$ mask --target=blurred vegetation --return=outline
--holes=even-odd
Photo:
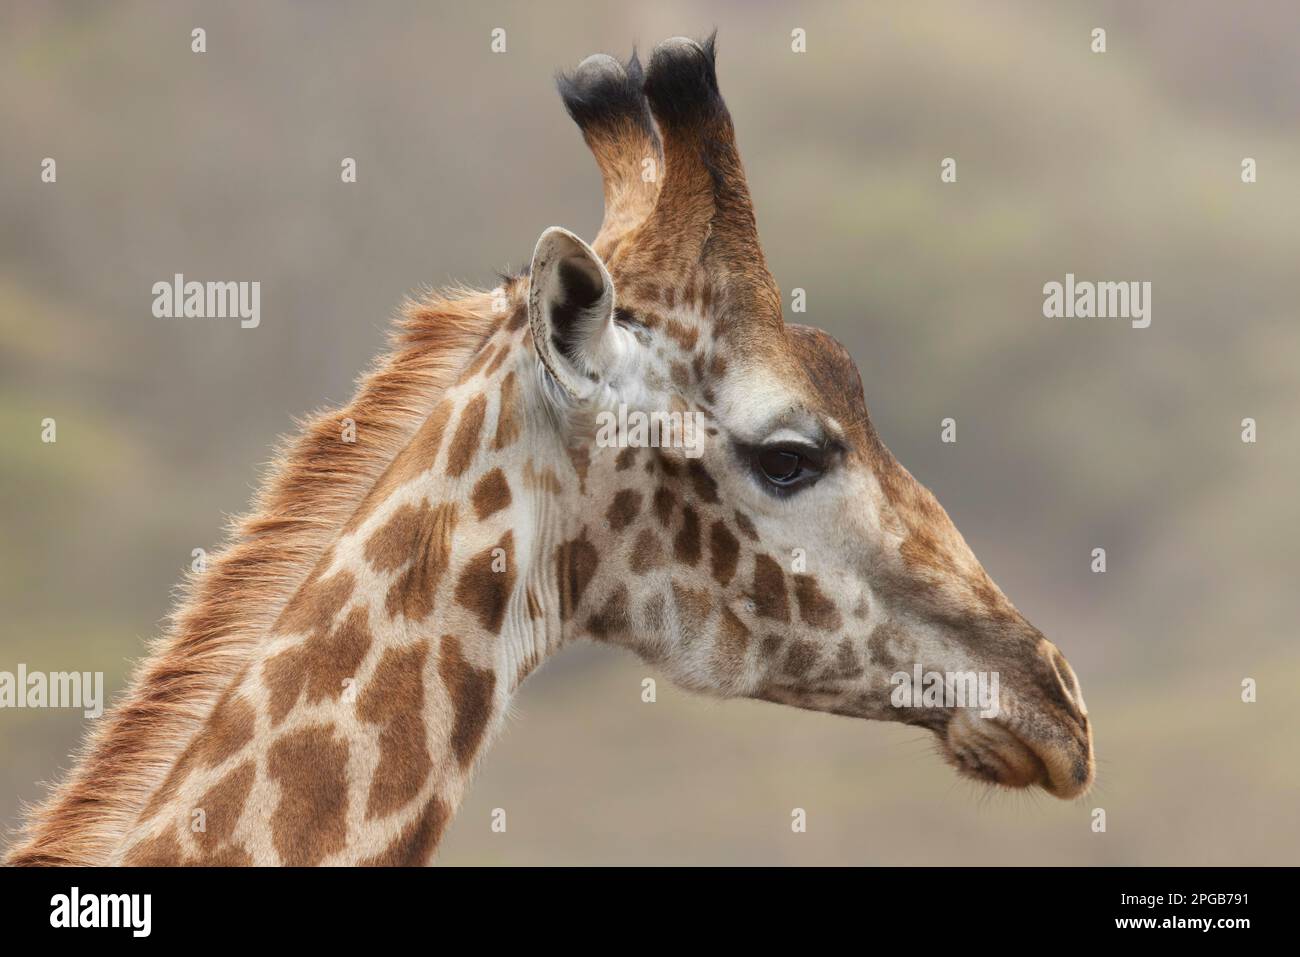
[[[1298,852],[1296,577],[1299,567],[1297,313],[1300,9],[1288,2],[750,4],[387,4],[383,6],[159,3],[4,5],[0,25],[0,495],[4,503],[0,544],[0,668],[103,670],[115,692],[157,628],[193,548],[217,545],[225,516],[244,509],[274,439],[310,408],[345,399],[405,291],[459,279],[490,286],[497,268],[522,266],[540,230],[557,223],[591,236],[600,220],[599,177],[550,84],[553,71],[591,54],[719,28],[721,84],[733,112],[770,263],[781,287],[808,290],[808,322],[831,330],[858,358],[875,425],[902,461],[936,492],[1002,588],[1071,658],[1097,724],[1100,786],[1079,803],[986,792],[956,780],[919,732],[750,703],[692,699],[660,680],[658,704],[640,703],[641,663],[599,648],[570,649],[530,681],[444,846],[445,863],[1296,863]],[[0,712],[0,825],[62,768],[84,725],[78,712]],[[262,281],[262,326],[154,320],[149,286],[174,274]],[[1041,286],[1064,277],[1153,282],[1153,325],[1043,320]],[[358,158],[359,183],[339,185],[341,157]],[[958,444],[938,443],[938,421],[958,417]],[[508,53],[488,53],[488,31],[507,28]],[[1259,183],[1240,183],[1241,157],[1259,160]],[[808,834],[789,833],[793,806],[809,810]],[[1239,682],[1258,679],[1260,703],[1240,704]],[[1109,53],[1088,52],[1092,27],[1107,28]],[[958,158],[957,184],[938,182],[942,157]],[[1089,573],[1090,550],[1107,547],[1108,574]],[[1258,445],[1238,441],[1244,416],[1259,421]],[[508,835],[490,833],[493,807],[508,809]],[[807,29],[808,53],[789,53],[792,27]],[[1091,834],[1089,810],[1107,809],[1109,832]],[[189,52],[192,27],[206,27],[208,53]],[[58,160],[58,185],[39,182],[45,156]],[[39,442],[44,417],[58,420],[58,443]]]

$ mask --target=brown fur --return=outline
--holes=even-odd
[[[629,591],[625,584],[621,583],[614,588],[598,611],[594,613],[588,623],[588,629],[593,637],[599,640],[608,640],[625,630],[628,623]]]
[[[492,700],[497,678],[493,671],[474,667],[463,655],[459,639],[452,635],[444,635],[442,641],[439,665],[439,671],[455,709],[455,717],[451,735],[451,746],[462,768],[467,767],[473,760],[492,713]]]
[[[179,866],[183,863],[181,846],[174,831],[168,830],[152,838],[135,845],[125,857],[125,865],[135,867],[170,867]]]
[[[410,867],[423,865],[440,840],[442,832],[451,815],[451,809],[436,795],[429,799],[424,810],[418,819],[410,824],[393,843],[380,854],[361,862],[365,866],[399,866]]]
[[[229,772],[200,799],[198,805],[205,812],[205,829],[194,834],[195,839],[207,857],[217,854],[230,839],[252,787],[255,776],[255,763],[249,759]]]
[[[423,707],[424,693],[423,668],[428,652],[428,643],[420,640],[408,648],[387,648],[358,703],[357,714],[362,721],[383,726],[379,735],[380,757],[369,788],[366,818],[382,817],[395,812],[415,798],[434,765],[429,752]]]
[[[394,581],[386,597],[385,610],[391,617],[399,612],[412,622],[422,621],[432,613],[438,588],[450,560],[453,536],[458,520],[458,511],[456,503],[442,503],[429,512],[411,546],[409,563],[405,569]]]
[[[561,618],[567,621],[581,601],[587,587],[595,573],[599,558],[594,547],[587,539],[586,527],[576,539],[565,543],[556,551],[556,576],[559,583]]]
[[[720,585],[726,586],[735,574],[739,558],[739,542],[722,520],[713,522],[710,532],[710,545],[711,567],[713,576]]]
[[[697,512],[688,504],[683,510],[683,524],[674,541],[674,553],[677,560],[682,563],[692,567],[698,562],[701,552],[701,536],[699,518]]]
[[[329,855],[343,849],[346,843],[346,817],[348,793],[346,775],[349,748],[346,739],[338,736],[330,725],[317,725],[290,732],[278,738],[268,753],[268,775],[279,784],[280,801],[271,818],[272,838],[282,864],[290,866],[316,866]]]
[[[512,370],[506,374],[501,383],[499,409],[496,431],[492,444],[493,451],[500,451],[514,442],[521,430],[520,413],[518,405],[516,373]]]
[[[796,598],[801,619],[814,627],[829,630],[839,629],[841,622],[841,616],[834,602],[822,592],[814,577],[807,575],[799,574],[794,576]]]
[[[475,485],[472,494],[472,503],[478,520],[482,521],[498,511],[509,506],[512,499],[508,481],[503,471],[499,468],[494,468],[482,476]]]
[[[273,726],[279,725],[299,701],[305,689],[307,703],[312,703],[341,696],[344,691],[344,680],[354,676],[372,643],[367,606],[358,604],[339,626],[331,631],[322,628],[301,644],[281,652],[269,660],[264,667],[264,680],[269,692],[269,716]]]
[[[446,470],[447,476],[456,477],[463,475],[472,462],[477,451],[486,410],[486,396],[480,393],[470,400],[463,411],[449,450]]]
[[[455,590],[456,601],[476,614],[482,627],[495,636],[500,633],[510,595],[513,589],[516,575],[512,531],[507,531],[499,541],[474,555],[461,572]],[[499,556],[504,565],[503,570],[497,570],[496,565]]]
[[[606,519],[612,531],[620,531],[633,522],[639,513],[642,499],[641,493],[631,489],[624,489],[617,492],[606,512]]]
[[[392,351],[373,365],[347,407],[314,415],[276,456],[249,515],[233,523],[228,545],[210,561],[206,572],[186,582],[185,597],[173,612],[166,633],[155,642],[116,707],[93,727],[70,773],[44,802],[31,809],[5,860],[12,865],[94,865],[104,863],[116,842],[134,823],[181,753],[322,553],[378,479],[495,328],[490,295],[460,289],[448,295],[407,303],[392,335]],[[338,424],[346,417],[356,422],[362,442],[341,443]]]
[[[770,618],[787,623],[791,620],[783,570],[779,563],[768,555],[760,553],[756,555],[753,579],[753,597],[755,601],[755,613],[761,617]]]
[[[630,566],[632,571],[637,574],[643,574],[652,569],[662,566],[665,560],[663,546],[657,534],[650,528],[642,529],[632,547],[630,557]]]
[[[724,682],[743,672],[746,653],[749,645],[750,631],[730,608],[724,608],[713,658],[713,668]]]

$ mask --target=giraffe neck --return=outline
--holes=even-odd
[[[559,515],[566,511],[557,470],[579,467],[557,446],[548,453],[530,425],[542,411],[532,408],[525,378],[536,369],[519,307],[515,308],[375,486],[280,616],[258,653],[241,672],[180,758],[115,857],[127,863],[417,864],[427,862],[460,801],[476,761],[504,718],[510,697],[528,673],[560,645],[567,601]]]

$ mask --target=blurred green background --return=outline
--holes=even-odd
[[[813,3],[407,4],[6,3],[0,15],[0,558],[0,670],[103,670],[114,694],[163,616],[193,548],[217,546],[225,516],[244,510],[273,440],[310,408],[345,400],[405,292],[458,279],[491,287],[496,269],[523,266],[540,231],[557,223],[592,238],[600,218],[600,179],[550,80],[588,54],[719,29],[720,81],[733,113],[770,264],[782,289],[806,288],[809,322],[832,331],[857,357],[876,427],[904,464],[936,492],[1002,589],[1071,659],[1095,721],[1100,770],[1096,791],[1079,802],[986,791],[960,780],[933,754],[925,732],[751,703],[692,699],[633,658],[593,646],[569,649],[529,681],[442,849],[443,863],[1281,864],[1300,860],[1297,625],[1300,542],[1297,273],[1300,257],[1300,10],[1295,3]],[[0,711],[0,825],[63,769],[84,725],[79,712]],[[262,282],[262,325],[153,319],[150,286],[173,275]],[[1153,324],[1043,319],[1042,285],[1065,276],[1153,282]],[[660,677],[658,704],[640,702],[642,677]],[[942,417],[958,418],[958,443],[938,442]],[[359,183],[339,183],[343,156],[358,159]],[[940,184],[939,162],[957,158],[958,183]],[[1258,680],[1259,703],[1240,703],[1242,678]],[[1259,421],[1258,444],[1239,441],[1244,416]],[[791,808],[808,810],[808,833],[791,834]],[[1244,156],[1258,159],[1259,183],[1240,182]],[[1090,551],[1107,548],[1108,573],[1090,573]],[[1108,30],[1106,54],[1089,51],[1092,27]],[[492,28],[507,29],[507,53],[488,51]],[[206,28],[208,53],[189,52],[194,26]],[[56,186],[38,177],[45,156],[58,160]],[[58,420],[57,444],[39,441],[44,417]],[[1092,808],[1106,808],[1108,832],[1090,831]],[[807,53],[790,52],[793,28],[807,30]],[[495,807],[507,809],[507,834],[489,829]]]

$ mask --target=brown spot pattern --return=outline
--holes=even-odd
[[[606,512],[606,518],[612,531],[621,531],[634,521],[640,510],[642,498],[641,493],[630,489],[621,489],[615,496]]]
[[[783,645],[784,640],[781,636],[769,635],[763,638],[760,645],[760,654],[765,659],[774,659],[778,654]]]
[[[364,722],[380,725],[379,739],[380,757],[369,789],[366,818],[384,817],[397,811],[415,798],[433,767],[426,737],[423,670],[428,651],[427,641],[420,641],[407,647],[386,649],[357,705],[357,714]]]
[[[508,507],[511,502],[511,494],[508,481],[502,469],[494,468],[481,477],[474,487],[472,494],[472,503],[478,520],[482,521],[498,511]]]
[[[283,864],[289,866],[314,866],[346,846],[347,772],[348,747],[346,741],[335,737],[331,726],[320,725],[300,729],[283,735],[272,746],[268,755],[268,774],[280,787],[280,800],[271,818],[272,842]]]
[[[641,574],[663,565],[665,561],[664,550],[658,535],[650,528],[644,528],[638,535],[631,549],[630,567],[634,573]]]
[[[598,612],[593,615],[588,624],[588,628],[597,640],[606,640],[625,630],[629,619],[629,592],[626,585],[620,583],[610,594]]]
[[[180,784],[195,764],[208,768],[215,768],[238,753],[253,738],[256,716],[253,707],[236,693],[247,671],[243,669],[222,696],[200,731],[182,753],[141,814],[139,820],[144,821],[155,815],[175,793]]]
[[[484,370],[484,377],[491,377],[501,366],[509,354],[510,351],[507,343],[503,343],[491,361]]]
[[[449,447],[446,470],[447,475],[454,478],[462,475],[467,471],[477,452],[487,404],[486,396],[480,393],[476,395],[466,404]]]
[[[434,464],[442,442],[454,405],[450,399],[443,399],[433,410],[426,421],[417,432],[412,442],[403,455],[406,468],[403,481],[430,469]],[[381,501],[388,499],[386,494]]]
[[[482,550],[470,559],[460,575],[455,590],[456,601],[476,614],[482,627],[494,635],[499,633],[515,579],[513,540],[513,532],[507,531],[497,543]],[[498,571],[492,566],[503,562],[504,568]],[[498,558],[498,550],[505,553]]]
[[[698,562],[701,554],[701,533],[698,515],[692,507],[688,505],[683,508],[683,523],[674,540],[674,555],[678,561],[692,567]]]
[[[463,655],[459,639],[452,635],[443,635],[439,661],[439,671],[453,705],[455,713],[450,743],[461,769],[467,768],[474,758],[491,717],[496,676],[492,670],[474,667]]]
[[[187,861],[185,866],[222,867],[248,867],[252,865],[251,856],[241,847],[227,843],[211,854],[204,854],[198,857]]]
[[[233,686],[225,693],[193,744],[193,758],[200,765],[209,768],[215,768],[236,755],[253,737],[255,726],[255,713],[252,705],[234,691],[239,682],[238,678]]]
[[[567,455],[579,479],[579,490],[582,495],[586,495],[586,481],[590,464],[590,454],[587,446],[579,445],[566,448]]]
[[[131,867],[174,867],[182,865],[182,849],[173,828],[164,832],[138,842],[128,851],[124,858],[124,865]]]
[[[345,531],[352,532],[361,526],[372,513],[391,497],[394,490],[431,468],[436,460],[453,407],[451,400],[443,399],[434,408],[429,416],[416,432],[409,446],[395,457],[345,526]]]
[[[477,352],[462,374],[459,381],[463,382],[474,376],[480,370],[496,351],[497,347],[495,343],[488,342]]]
[[[595,547],[587,539],[587,531],[585,527],[577,538],[564,543],[556,551],[556,572],[560,590],[561,618],[568,621],[577,608],[587,587],[595,573],[599,560]]]
[[[727,586],[735,574],[739,557],[739,542],[722,520],[716,520],[710,529],[710,552],[712,575],[720,585]]]
[[[442,503],[431,510],[423,519],[417,531],[412,547],[410,564],[393,582],[387,594],[385,609],[389,616],[403,615],[408,621],[416,622],[424,620],[433,611],[438,587],[450,563],[452,539],[458,518],[458,510],[455,503]]]
[[[690,352],[698,342],[699,332],[697,328],[685,325],[677,320],[669,319],[665,324],[664,329],[668,336],[674,340],[683,351]]]
[[[755,611],[759,616],[785,622],[790,621],[790,612],[783,570],[778,562],[766,554],[756,554],[753,581],[753,596],[755,603]]]
[[[796,640],[791,645],[786,657],[784,668],[786,674],[795,678],[800,678],[807,674],[815,664],[817,656],[816,647],[811,642]]]
[[[430,798],[419,816],[407,826],[395,840],[382,852],[361,862],[361,866],[384,867],[409,867],[420,866],[426,863],[436,848],[451,814],[450,808],[435,794]]]
[[[801,619],[814,627],[829,630],[840,628],[841,620],[839,612],[834,603],[822,593],[814,577],[798,573],[795,577],[795,594]]]
[[[836,659],[831,671],[833,677],[844,679],[851,679],[859,677],[864,673],[858,654],[851,639],[844,637],[838,645]]]
[[[354,577],[345,571],[323,580],[313,578],[300,587],[282,613],[274,626],[274,630],[280,633],[298,633],[314,631],[332,626],[335,617],[350,597],[355,586]]]
[[[492,444],[492,449],[498,451],[507,447],[515,441],[520,432],[520,423],[517,392],[517,381],[515,371],[509,371],[501,383],[497,425]]]
[[[357,606],[333,632],[319,631],[299,645],[281,652],[266,663],[263,676],[269,695],[269,714],[273,726],[280,724],[298,702],[305,690],[308,704],[340,696],[344,692],[343,679],[354,676],[372,642],[368,621],[368,606]]]
[[[653,498],[653,507],[659,522],[665,529],[669,526],[676,501],[676,497],[668,488],[661,486],[655,490]]]
[[[527,310],[521,302],[514,310],[509,319],[506,327],[509,331],[516,332],[522,329],[527,324]]]
[[[705,503],[712,504],[718,502],[717,483],[698,459],[691,459],[687,467],[687,472],[697,496]]]
[[[723,607],[718,642],[714,652],[714,667],[716,672],[725,679],[738,676],[744,672],[745,658],[750,638],[749,630],[736,614],[729,608]]]
[[[203,810],[205,830],[194,832],[195,840],[206,855],[214,855],[230,840],[243,810],[255,778],[255,763],[250,760],[242,763],[229,772],[200,798],[197,807]]]
[[[417,505],[408,504],[396,509],[386,523],[367,540],[364,551],[367,560],[377,571],[390,572],[400,567],[410,560],[416,549],[416,544],[428,524],[433,510],[427,502],[422,501]]]

